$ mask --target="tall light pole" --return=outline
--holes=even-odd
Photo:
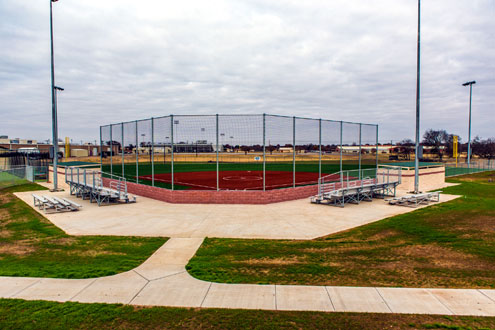
[[[419,156],[420,122],[420,53],[420,40],[421,32],[420,28],[421,18],[421,2],[422,1],[418,0],[418,24],[417,47],[417,73],[416,96],[416,125],[415,148],[415,175],[414,192],[417,193],[419,192]]]
[[[475,82],[477,81],[471,81],[463,84],[461,85],[466,86],[470,86],[470,93],[469,112],[469,124],[468,143],[468,156],[467,154],[468,160],[468,168],[470,168],[471,150],[471,118],[472,98],[472,85],[477,83]]]
[[[57,118],[56,95],[56,90],[64,90],[55,86],[54,63],[54,58],[53,35],[53,21],[52,6],[52,2],[56,2],[59,0],[50,0],[50,30],[51,52],[51,85],[52,107],[52,133],[53,155],[53,191],[58,191],[58,173],[57,169],[58,159],[58,135]]]

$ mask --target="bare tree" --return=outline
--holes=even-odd
[[[402,155],[402,159],[403,158],[407,160],[410,160],[412,154],[414,150],[414,148],[413,148],[415,144],[411,139],[403,139],[403,140],[397,143],[398,149],[398,153]]]
[[[430,146],[433,147],[432,152],[437,154],[441,162],[443,158],[443,148],[448,141],[449,135],[446,130],[437,130],[429,129],[424,133],[422,144],[426,146]]]
[[[495,158],[495,138],[490,138],[485,140],[481,140],[478,136],[471,142],[472,154],[473,154],[485,159],[491,160],[491,159]]]

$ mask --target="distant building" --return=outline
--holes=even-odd
[[[351,146],[342,146],[342,152],[345,153],[359,153],[360,147],[359,145]],[[381,154],[387,154],[391,153],[394,147],[393,145],[379,145],[378,148],[378,152]],[[365,153],[372,153],[376,152],[377,146],[375,145],[362,145],[361,147],[361,151]],[[340,151],[339,147],[336,149]]]
[[[0,135],[0,144],[23,144],[23,145],[27,144],[31,145],[32,144],[36,145],[37,144],[37,140],[31,139],[22,139],[18,138],[10,139],[6,135],[2,135],[1,137]]]

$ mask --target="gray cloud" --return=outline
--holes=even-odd
[[[54,4],[56,71],[56,83],[67,89],[59,95],[59,135],[91,141],[98,138],[99,125],[168,114],[270,113],[373,123],[379,123],[382,142],[414,136],[416,65],[416,1],[406,0],[346,1],[191,1],[175,2],[115,0],[111,1],[81,0],[62,0]],[[437,0],[423,2],[422,33],[422,129],[443,128],[467,138],[468,90],[460,84],[473,79],[478,81],[473,94],[473,133],[485,137],[493,136],[493,118],[495,87],[495,6],[493,0]],[[0,109],[2,116],[0,132],[15,137],[49,138],[51,123],[49,31],[49,9],[47,3],[0,0]]]

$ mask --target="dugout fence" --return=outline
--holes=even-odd
[[[124,177],[127,181],[174,190],[268,190],[318,184],[319,179],[323,176],[345,170],[358,170],[378,167],[378,125],[319,119],[265,114],[251,115],[172,115],[100,126],[100,146],[110,146],[108,154],[101,154],[101,169],[103,173]]]

